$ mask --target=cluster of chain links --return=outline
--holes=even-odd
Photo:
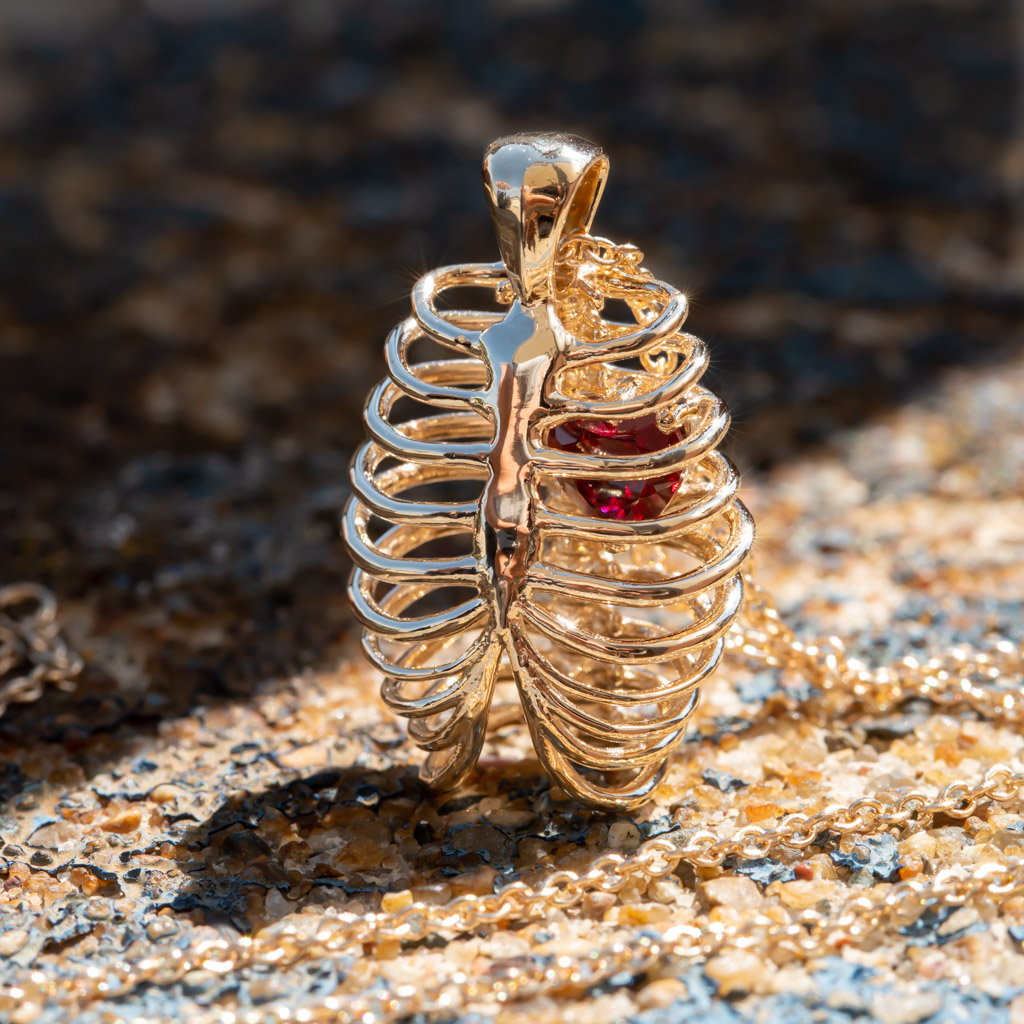
[[[0,587],[0,716],[11,703],[23,703],[37,700],[47,685],[54,685],[61,689],[72,689],[84,665],[80,656],[69,649],[61,637],[57,620],[57,602],[51,591],[38,583],[21,582]]]
[[[618,298],[628,302],[638,294],[637,284],[651,280],[653,275],[642,266],[644,255],[635,245],[615,243],[608,239],[581,233],[567,235],[559,249],[556,277],[556,306],[560,321],[575,336],[596,340],[608,336],[609,328],[601,314],[607,299]]]
[[[1024,894],[1024,862],[1016,860],[1008,864],[988,865],[969,873],[958,870],[941,871],[933,880],[901,882],[880,897],[864,895],[851,899],[828,918],[816,910],[802,911],[786,924],[760,915],[738,927],[714,922],[705,927],[677,926],[661,935],[649,932],[612,943],[584,957],[536,957],[533,964],[524,958],[498,975],[479,979],[461,974],[442,983],[385,996],[368,994],[336,999],[330,1009],[343,1020],[397,1021],[416,1013],[449,1012],[486,999],[502,1004],[544,995],[579,993],[624,972],[635,977],[664,963],[706,960],[736,947],[776,958],[781,953],[800,959],[829,955],[847,943],[860,941],[885,925],[901,926],[915,921],[923,910],[974,905],[992,899],[1006,899]],[[310,1020],[340,1019],[314,1013]]]
[[[657,312],[645,304],[646,290],[638,287],[652,281],[653,274],[643,267],[644,253],[634,245],[587,234],[577,233],[566,236],[560,247],[556,272],[555,303],[559,318],[573,335],[595,340],[608,336],[614,330],[603,315],[607,299],[618,299],[625,302],[638,322],[648,322]],[[646,370],[669,375],[674,371],[677,355],[671,345],[664,350],[652,350],[641,355],[639,360]]]
[[[581,904],[590,893],[618,893],[672,874],[684,863],[700,868],[718,868],[728,860],[755,860],[832,841],[838,836],[865,836],[887,831],[901,834],[927,827],[937,816],[964,820],[985,804],[1014,805],[1024,796],[1024,774],[997,765],[976,783],[955,782],[934,795],[911,789],[888,798],[866,797],[809,814],[789,814],[772,827],[749,825],[724,838],[708,830],[679,830],[644,841],[631,856],[610,852],[597,857],[586,872],[555,870],[535,886],[519,880],[490,895],[462,895],[444,905],[414,900],[396,912],[319,919],[311,933],[308,923],[284,922],[240,940],[218,938],[189,947],[161,950],[112,974],[83,974],[51,983],[50,1000],[73,1011],[91,1001],[109,998],[148,985],[169,986],[196,969],[224,973],[261,965],[279,971],[311,959],[416,942],[433,935],[449,938],[483,928],[532,922]],[[881,928],[911,924],[927,909],[976,906],[1024,895],[1024,862],[1011,849],[1003,860],[898,883],[854,897],[826,914],[816,907],[791,915],[786,922],[759,915],[737,927],[719,922],[632,934],[582,957],[536,955],[478,977],[460,973],[433,982],[356,994],[338,992],[298,1015],[286,1005],[261,1006],[257,1019],[387,1023],[418,1015],[449,1013],[483,1000],[502,1004],[539,996],[578,993],[625,971],[635,976],[663,962],[707,959],[732,949],[744,949],[764,958],[804,959],[836,952],[843,945],[864,943]],[[869,669],[846,655],[843,643],[834,636],[819,644],[803,643],[783,621],[769,595],[747,576],[744,621],[734,626],[727,642],[733,653],[760,665],[804,678],[836,705],[883,713],[915,695],[940,706],[967,705],[984,717],[1007,722],[1024,720],[1024,692],[992,685],[1022,675],[1024,652],[1006,641],[980,652],[957,648],[923,662],[908,656],[885,668]],[[573,329],[596,337],[606,297],[629,298],[636,281],[647,276],[639,249],[577,234],[567,240],[560,264],[559,313]],[[33,664],[76,665],[67,651],[53,646],[53,654]],[[217,1019],[245,1021],[244,1011]],[[39,619],[52,624],[52,607]]]
[[[829,918],[814,910],[802,911],[785,925],[761,915],[737,927],[714,922],[705,927],[677,926],[661,934],[647,932],[600,947],[585,957],[535,957],[532,964],[525,958],[481,979],[461,972],[439,983],[415,986],[384,995],[373,993],[335,997],[321,1010],[311,1010],[310,1021],[396,1021],[420,1014],[455,1011],[485,1000],[505,1004],[539,996],[578,994],[624,972],[635,977],[666,963],[705,960],[735,948],[746,949],[761,955],[804,959],[831,954],[848,942],[861,942],[881,926],[910,924],[926,909],[971,906],[993,898],[1006,899],[1024,893],[1024,862],[1017,860],[1005,865],[987,865],[971,873],[955,870],[941,872],[931,881],[900,882],[881,897],[862,895],[849,900]]]
[[[461,896],[444,905],[415,900],[398,911],[320,920],[314,933],[303,932],[303,924],[283,923],[241,940],[215,939],[184,949],[164,950],[122,967],[113,978],[109,971],[59,980],[51,996],[70,1008],[149,985],[169,986],[194,971],[228,972],[259,966],[281,970],[308,960],[422,940],[433,935],[452,937],[482,928],[541,921],[555,909],[566,910],[581,904],[590,893],[618,893],[673,874],[684,862],[696,868],[718,868],[727,860],[755,860],[818,844],[840,835],[864,836],[890,830],[900,833],[926,828],[938,816],[963,821],[985,804],[1013,805],[1024,795],[1024,774],[996,765],[977,783],[956,782],[933,794],[907,789],[888,799],[865,797],[811,814],[789,814],[772,827],[749,825],[724,838],[709,830],[679,831],[649,839],[630,855],[608,852],[596,858],[585,872],[554,870],[537,886],[519,880],[492,894]],[[672,960],[703,960],[737,947],[767,958],[782,954],[799,960],[835,952],[844,944],[861,943],[881,927],[908,925],[929,909],[979,905],[1024,894],[1024,862],[1017,857],[972,868],[941,871],[930,878],[899,882],[883,893],[857,896],[827,915],[812,907],[783,923],[761,915],[736,928],[715,922],[705,927],[676,926],[661,936],[647,931],[614,942],[583,959],[535,957],[535,963],[476,978],[459,974],[436,983],[388,993],[339,994],[327,998],[322,1007],[304,1010],[304,1021],[396,1021],[413,1014],[452,1010],[486,998],[502,1002],[583,990],[624,971],[639,974],[656,964]],[[266,1007],[260,1020],[293,1018],[290,1009]],[[759,590],[758,600],[770,608],[766,594]]]
[[[453,937],[485,927],[542,920],[554,910],[576,907],[591,893],[614,893],[670,875],[684,862],[703,868],[720,866],[727,858],[758,859],[788,848],[804,849],[826,834],[861,834],[926,827],[937,814],[960,820],[973,814],[982,803],[1012,803],[1024,789],[1024,775],[996,766],[977,785],[954,783],[933,796],[916,791],[904,792],[890,802],[868,798],[825,809],[813,815],[791,814],[774,827],[747,826],[726,839],[707,831],[678,832],[649,839],[630,856],[607,852],[595,859],[584,874],[563,869],[549,874],[540,886],[516,881],[495,894],[461,896],[444,905],[415,901],[396,912],[321,920],[312,934],[289,922],[239,940],[215,939],[188,948],[166,950],[121,968],[113,978],[109,971],[58,981],[54,997],[69,1007],[149,985],[169,986],[197,969],[226,973],[258,965],[281,970],[305,961],[395,943],[412,943],[433,935]],[[1024,894],[1024,860],[1012,860],[938,872],[934,877],[897,883],[881,895],[871,893],[848,900],[837,913],[806,909],[786,923],[758,916],[738,928],[715,922],[705,927],[677,926],[660,936],[645,932],[614,943],[583,960],[563,957],[516,969],[506,976],[476,979],[460,976],[395,994],[340,995],[327,999],[323,1008],[304,1011],[306,1021],[396,1021],[408,1015],[458,1007],[486,997],[500,1002],[588,987],[625,970],[636,974],[665,959],[703,960],[731,948],[749,949],[766,958],[781,952],[802,959],[834,953],[844,944],[859,943],[883,925],[909,925],[927,909],[967,906]],[[276,1019],[291,1020],[287,1006]]]
[[[802,643],[781,617],[770,595],[747,575],[745,585],[744,627],[732,631],[727,641],[731,649],[751,661],[795,675],[811,683],[830,703],[830,711],[836,713],[858,703],[882,713],[917,695],[939,706],[967,705],[983,717],[1015,724],[1024,720],[1024,690],[1019,686],[1024,673],[1024,650],[1003,639],[982,650],[954,646],[940,655],[921,660],[909,655],[888,666],[872,669],[847,655],[844,643],[835,635],[815,644]],[[1018,686],[1011,690],[1004,685],[1009,680],[1017,680]]]

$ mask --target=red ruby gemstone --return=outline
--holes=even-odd
[[[610,421],[569,420],[550,430],[548,440],[552,446],[563,451],[591,455],[635,455],[662,450],[683,441],[685,433],[678,428],[666,433],[659,429],[654,413],[628,420]],[[601,516],[621,520],[638,521],[658,517],[679,486],[680,474],[676,472],[661,477],[632,480],[571,480],[588,505]]]

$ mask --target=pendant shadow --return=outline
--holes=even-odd
[[[228,799],[207,818],[182,832],[179,840],[189,851],[182,885],[163,900],[175,913],[187,913],[198,923],[224,925],[243,931],[266,924],[286,913],[312,908],[360,912],[377,911],[385,894],[411,889],[418,897],[445,902],[462,893],[490,893],[513,881],[566,866],[584,872],[589,862],[609,849],[609,827],[615,823],[628,848],[648,837],[677,828],[668,817],[649,822],[587,808],[573,801],[555,798],[537,761],[515,762],[487,761],[460,790],[447,794],[433,794],[409,765],[396,765],[377,772],[358,767],[328,767],[279,785]]]

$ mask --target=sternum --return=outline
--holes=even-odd
[[[491,396],[496,419],[494,438],[488,457],[489,474],[482,498],[481,530],[478,539],[479,554],[485,563],[492,588],[497,629],[507,630],[509,613],[524,582],[532,559],[534,545],[529,430],[532,417],[543,405],[544,388],[558,350],[545,305],[525,309],[516,302],[506,318],[486,331],[481,340],[491,373]]]

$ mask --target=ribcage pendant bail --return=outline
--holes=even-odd
[[[609,169],[598,147],[567,134],[537,133],[502,138],[487,150],[483,178],[503,262],[445,267],[422,277],[412,292],[413,315],[393,330],[385,346],[389,377],[372,392],[365,413],[369,439],[355,455],[343,531],[355,564],[350,590],[368,657],[385,675],[381,697],[409,722],[409,736],[427,752],[421,774],[440,788],[455,786],[473,769],[482,747],[496,681],[514,679],[537,754],[550,775],[568,794],[593,805],[626,809],[644,801],[659,782],[697,704],[700,684],[716,667],[742,599],[741,565],[753,541],[753,521],[738,498],[736,470],[716,449],[729,424],[722,401],[699,384],[708,359],[703,342],[681,330],[687,311],[685,296],[643,270],[639,251],[588,235]],[[500,312],[441,308],[441,294],[465,287],[493,289]],[[602,310],[609,297],[626,303],[634,322],[614,322]],[[440,348],[444,356],[413,359],[413,349]]]

